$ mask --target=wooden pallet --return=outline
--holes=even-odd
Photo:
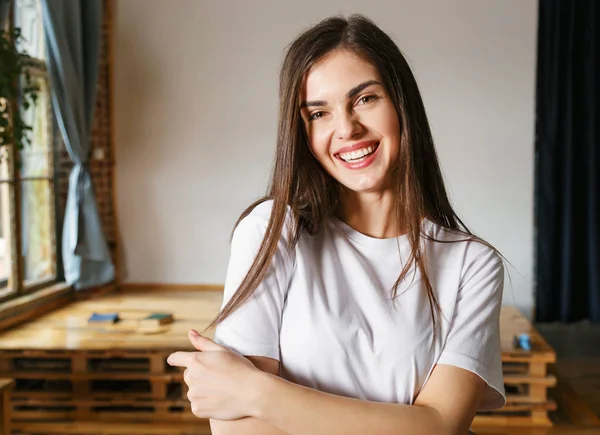
[[[16,379],[12,406],[15,407],[14,424],[33,423],[30,418],[47,417],[48,410],[44,405],[60,401],[86,400],[85,404],[64,410],[51,410],[53,418],[82,420],[115,421],[177,421],[179,410],[169,405],[187,397],[181,371],[166,364],[166,359],[173,350],[192,350],[186,334],[189,328],[203,329],[218,311],[223,295],[217,292],[156,292],[149,294],[139,293],[110,295],[96,300],[80,301],[20,327],[0,333],[0,374]],[[509,403],[501,410],[477,415],[473,426],[550,426],[548,414],[556,405],[548,399],[547,392],[556,382],[553,376],[549,376],[547,367],[556,360],[555,353],[520,313],[513,308],[503,307],[501,319],[502,357]],[[92,328],[85,323],[91,312],[117,311],[127,318],[146,315],[145,311],[159,311],[166,306],[172,307],[176,320],[162,334],[144,335],[128,330],[126,323],[120,327]],[[530,352],[512,348],[513,335],[529,332],[534,350]],[[117,407],[102,407],[107,399],[121,399],[120,406],[128,406],[125,412]],[[147,400],[154,402],[151,409],[142,407]],[[29,405],[23,406],[22,399],[30,400]]]
[[[65,350],[22,349],[18,350],[0,350],[0,372],[16,380],[11,403],[11,414],[14,422],[35,421],[59,421],[66,422],[75,420],[90,421],[112,420],[117,421],[186,421],[194,419],[186,399],[187,389],[183,379],[182,369],[173,367],[165,363],[170,351],[132,349],[71,351]]]
[[[87,422],[98,427],[114,422],[112,427],[133,422],[149,425],[185,425],[199,420],[191,413],[181,369],[172,367],[165,360],[175,350],[193,350],[186,333],[191,327],[202,331],[218,312],[222,298],[222,292],[194,292],[146,293],[140,292],[135,294],[112,294],[96,299],[76,302],[17,328],[0,332],[0,373],[15,380],[10,407],[13,426],[23,433],[45,433],[46,425],[64,433],[76,429],[68,424]],[[145,334],[137,331],[137,320],[167,307],[175,314],[175,321],[158,334]],[[118,312],[124,320],[114,325],[88,325],[87,320],[92,312]]]
[[[483,413],[478,413],[472,426],[510,426],[549,427],[553,425],[547,413],[557,410],[556,402],[548,398],[548,389],[556,386],[556,378],[548,373],[548,367],[556,361],[556,355],[554,351],[530,323],[516,308],[503,306],[500,319],[501,333],[503,373],[505,388],[507,396],[507,403],[502,409]],[[513,336],[526,333],[530,335],[532,348],[530,352],[515,348],[513,344]]]

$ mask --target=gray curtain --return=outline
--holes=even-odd
[[[0,0],[0,30],[4,30],[4,28],[8,15],[10,3],[10,0]]]
[[[114,281],[115,271],[103,232],[96,205],[89,165],[90,149],[90,139],[98,75],[102,16],[102,0],[42,0],[48,65],[52,94],[52,103],[65,144],[74,166],[70,175],[62,238],[62,255],[65,279],[77,289],[85,289]]]

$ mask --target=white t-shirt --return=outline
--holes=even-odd
[[[248,302],[217,327],[214,341],[246,356],[264,356],[280,361],[281,376],[295,383],[329,393],[365,400],[411,405],[425,384],[436,363],[457,366],[479,375],[488,385],[480,411],[503,407],[505,399],[500,349],[499,319],[504,277],[503,264],[498,254],[480,242],[439,243],[422,239],[426,252],[428,277],[442,311],[437,336],[433,343],[433,324],[427,292],[418,272],[411,269],[399,287],[396,298],[392,298],[392,289],[410,253],[410,246],[407,237],[376,239],[356,231],[340,220],[332,219],[320,233],[314,236],[303,233],[293,251],[286,243],[286,228],[268,273]],[[233,235],[230,260],[226,278],[223,305],[230,299],[249,269],[263,239],[273,204],[268,201],[258,206],[240,222]],[[465,236],[452,233],[425,219],[421,229],[434,238],[442,240],[463,240]]]

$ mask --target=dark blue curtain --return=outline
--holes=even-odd
[[[95,103],[100,53],[100,42],[102,18],[102,0],[42,0],[42,6],[53,107],[67,150],[74,164],[69,181],[69,187],[62,234],[62,257],[66,281],[78,289],[94,287],[113,281],[115,271],[104,235],[96,204],[89,165],[91,145],[90,138]]]
[[[600,54],[600,3],[596,0],[539,0],[537,85],[536,104],[536,221],[537,225],[536,322],[571,322],[587,319],[600,323],[600,189],[599,144],[600,114],[598,104],[600,97],[599,85],[600,73],[598,66]]]

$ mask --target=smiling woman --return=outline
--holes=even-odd
[[[379,192],[392,187],[390,182],[393,178],[393,171],[398,169],[397,163],[400,144],[400,130],[398,117],[392,101],[382,83],[379,72],[372,64],[365,61],[351,51],[345,50],[336,50],[315,64],[308,72],[303,88],[302,115],[310,149],[323,168],[352,196],[368,192]]]
[[[217,325],[214,342],[192,331],[189,338],[199,352],[177,352],[168,359],[171,364],[185,367],[193,414],[210,419],[214,435],[292,434],[466,434],[477,410],[492,410],[505,404],[500,348],[499,321],[504,275],[502,258],[491,245],[472,234],[462,223],[449,203],[420,93],[408,64],[394,42],[367,17],[328,18],[300,35],[289,47],[281,70],[279,131],[275,167],[269,196],[248,207],[234,229],[222,309],[212,326]]]

